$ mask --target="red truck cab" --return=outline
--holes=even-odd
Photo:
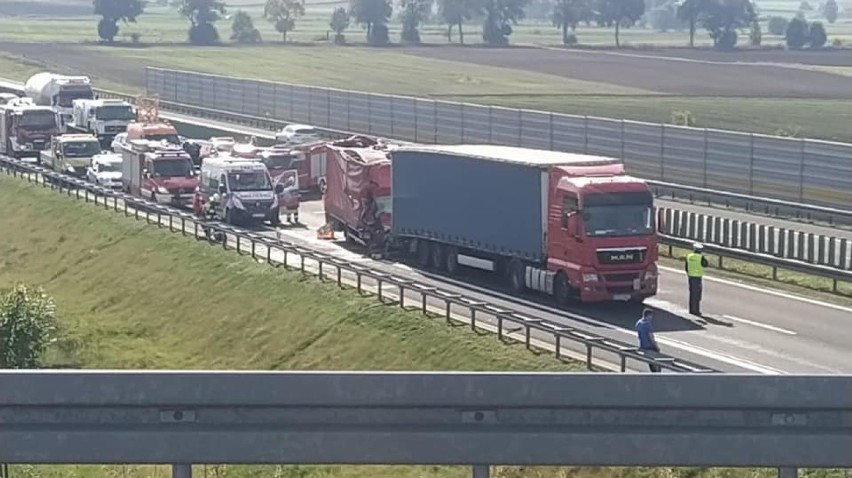
[[[642,180],[624,175],[622,163],[589,168],[562,166],[552,167],[550,174],[547,246],[548,253],[547,270],[558,273],[555,288],[568,286],[568,290],[554,290],[557,295],[566,294],[584,302],[593,302],[609,300],[640,300],[657,294],[657,240],[652,192]],[[560,276],[566,278],[565,282],[558,280]]]
[[[137,139],[130,142],[123,152],[122,171],[122,183],[124,190],[136,196],[162,204],[168,204],[181,207],[188,207],[192,205],[195,191],[199,183],[190,155],[179,146],[168,145],[155,141],[141,140]]]
[[[41,151],[47,149],[51,142],[51,138],[62,133],[58,114],[49,107],[45,106],[36,106],[30,98],[13,98],[0,107],[0,153],[17,158],[24,157],[39,157]]]

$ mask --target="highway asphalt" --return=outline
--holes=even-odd
[[[728,372],[775,373],[852,373],[852,350],[848,346],[852,337],[852,309],[784,292],[768,290],[735,281],[710,276],[706,279],[703,305],[704,319],[691,316],[687,313],[687,289],[685,276],[680,270],[665,268],[661,271],[661,290],[659,295],[646,301],[646,305],[657,310],[655,325],[661,347],[668,353]],[[618,304],[578,306],[562,311],[548,304],[547,299],[531,295],[520,301],[486,284],[478,276],[467,280],[454,280],[419,271],[405,265],[372,261],[361,256],[357,250],[350,250],[338,241],[333,243],[316,239],[316,229],[322,225],[324,217],[320,200],[303,203],[301,216],[304,226],[285,227],[282,233],[286,238],[349,260],[354,259],[405,277],[426,282],[437,278],[444,282],[444,286],[473,297],[510,306],[530,315],[589,330],[601,335],[628,342],[635,339],[633,326],[640,312],[639,308]]]

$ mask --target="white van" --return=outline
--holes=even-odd
[[[284,192],[284,186],[279,184],[274,185],[266,167],[263,162],[255,159],[239,158],[222,154],[206,158],[202,163],[200,180],[194,203],[194,209],[197,215],[223,221],[233,225],[251,225],[268,221],[274,227],[280,226],[280,208],[278,196]]]

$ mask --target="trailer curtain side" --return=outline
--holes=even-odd
[[[541,165],[526,165],[439,152],[403,150],[394,151],[392,162],[393,230],[396,235],[404,237],[424,238],[502,256],[511,256],[537,262],[546,260],[546,221],[548,168]]]

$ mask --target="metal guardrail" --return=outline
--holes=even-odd
[[[309,124],[334,130],[351,131],[418,143],[487,143],[597,154],[622,158],[631,173],[647,179],[806,203],[845,208],[852,200],[852,145],[841,143],[595,117],[583,116],[327,88],[159,68],[146,67],[146,87],[148,92],[158,94],[163,100]]]
[[[780,258],[824,266],[846,271],[852,270],[852,243],[849,239],[750,222],[658,206],[657,213],[662,222],[661,231],[670,236],[755,253],[765,254]]]
[[[31,181],[88,202],[92,202],[161,227],[167,227],[169,231],[209,242],[265,262],[270,265],[292,269],[290,257],[295,257],[299,265],[294,268],[304,274],[316,275],[321,281],[331,278],[341,287],[346,286],[345,273],[351,276],[359,293],[369,292],[363,279],[372,280],[378,300],[388,304],[388,298],[402,309],[411,310],[407,302],[418,302],[417,308],[426,316],[440,309],[445,320],[469,324],[471,329],[495,332],[500,341],[521,340],[527,348],[545,348],[536,344],[541,336],[551,340],[556,358],[561,359],[564,353],[563,342],[570,341],[581,345],[585,350],[585,362],[590,370],[594,369],[595,351],[618,357],[620,372],[626,372],[628,364],[634,362],[658,365],[664,370],[679,373],[711,373],[717,371],[706,366],[663,354],[653,357],[638,351],[636,346],[576,328],[537,318],[507,308],[497,307],[487,303],[360,265],[289,242],[274,239],[252,231],[198,219],[193,214],[105,188],[31,164],[0,156],[0,167],[5,173]]]
[[[852,225],[852,210],[829,207],[757,196],[727,191],[654,180],[647,180],[657,197],[669,197],[673,199],[683,199],[692,202],[732,207],[779,217],[786,217],[827,222],[831,224]],[[292,122],[213,108],[203,106],[182,104],[176,102],[161,100],[160,105],[164,111],[236,125],[265,130],[270,133],[268,139],[272,139],[273,133]],[[328,139],[338,139],[350,136],[356,133],[346,130],[316,127]],[[108,90],[96,89],[101,97],[135,101],[134,96]],[[0,91],[12,91],[23,94],[23,87],[21,83],[0,79]]]
[[[691,203],[739,209],[749,212],[780,218],[788,218],[842,225],[852,225],[852,210],[820,206],[747,195],[703,188],[699,188],[658,181],[647,181],[656,197],[660,198],[669,197],[673,200],[685,200]]]
[[[322,372],[26,371],[0,371],[0,443],[0,460],[12,463],[41,464],[179,464],[185,474],[190,463],[259,464],[406,464],[479,466],[480,476],[487,476],[489,465],[786,467],[795,477],[796,467],[852,467],[852,423],[849,419],[850,376],[672,375],[638,375],[539,373],[378,372]]]

